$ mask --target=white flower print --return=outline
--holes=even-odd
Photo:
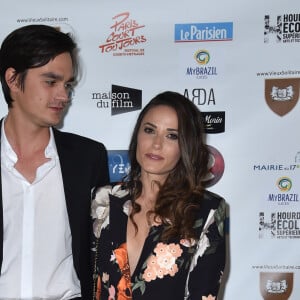
[[[92,199],[91,210],[91,215],[94,220],[93,227],[93,231],[96,238],[99,238],[102,228],[105,228],[109,223],[109,204],[110,200],[109,196],[110,194],[118,197],[124,197],[128,192],[127,190],[123,190],[121,185],[115,185],[114,187],[107,185],[97,189],[94,198]]]

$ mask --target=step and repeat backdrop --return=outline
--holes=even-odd
[[[3,0],[0,13],[0,42],[15,28],[31,24],[44,24],[54,26],[65,32],[71,32],[79,45],[83,76],[77,87],[74,99],[60,127],[64,130],[84,135],[104,143],[109,153],[109,165],[111,181],[120,180],[130,169],[127,154],[127,147],[136,118],[140,111],[151,98],[162,91],[171,90],[182,93],[197,105],[205,120],[208,144],[211,151],[210,176],[207,183],[210,190],[224,196],[228,205],[228,249],[225,285],[220,292],[220,299],[267,300],[300,300],[300,106],[299,99],[300,77],[300,0],[281,1],[277,0],[253,1],[218,0],[204,1],[198,0],[174,1],[100,0],[46,1],[29,0],[16,2]],[[3,116],[8,112],[3,95],[0,111]]]

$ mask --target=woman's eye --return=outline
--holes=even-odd
[[[149,133],[149,134],[153,132],[153,129],[149,127],[145,127],[144,130],[145,133]]]
[[[167,135],[168,138],[172,140],[177,140],[178,139],[178,135],[174,133],[171,133]]]

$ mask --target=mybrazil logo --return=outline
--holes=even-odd
[[[276,184],[277,190],[278,192],[273,193],[269,193],[268,197],[268,201],[272,203],[276,203],[279,205],[284,205],[297,204],[298,206],[299,200],[299,194],[294,191],[293,192],[292,186],[293,186],[291,178],[287,177],[288,176],[284,176],[277,179]]]
[[[199,23],[179,24],[175,24],[175,42],[194,42],[217,41],[229,41],[233,40],[233,22],[221,22],[217,23]]]
[[[200,49],[202,50],[197,50],[194,55],[194,57],[197,63],[201,65],[207,65],[210,60],[210,55],[208,51],[206,50]]]
[[[278,187],[280,191],[285,192],[289,192],[292,187],[292,180],[288,177],[282,177],[278,179],[277,184]]]
[[[210,53],[206,50],[197,50],[193,55],[194,59],[197,63],[197,65],[189,65],[185,70],[185,75],[188,76],[198,79],[206,79],[212,76],[214,76],[218,75],[217,72],[217,67],[213,65],[209,64],[211,57]]]

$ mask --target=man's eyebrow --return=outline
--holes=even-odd
[[[42,73],[41,76],[47,78],[53,79],[61,81],[63,81],[64,77],[61,75],[51,72],[45,72],[47,73]],[[72,82],[76,80],[74,79],[76,78],[72,77],[71,78],[66,81],[68,82]]]

